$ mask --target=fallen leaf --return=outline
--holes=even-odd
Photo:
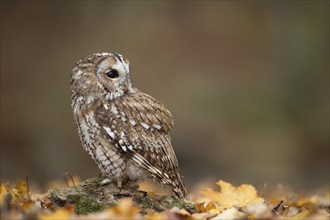
[[[195,206],[198,212],[206,212],[212,209],[215,209],[216,207],[213,202],[206,203],[208,204],[206,205],[205,206],[205,202],[201,202],[203,203],[195,203]]]
[[[139,214],[139,209],[133,205],[133,203],[132,199],[128,198],[126,198],[121,200],[120,200],[119,204],[111,208],[108,212],[108,218],[111,219],[115,219],[119,218],[124,219],[135,219],[139,217],[138,212]]]
[[[228,209],[225,211],[210,219],[215,220],[220,220],[224,219],[225,220],[238,219],[242,219],[246,218],[246,214],[237,210],[237,209],[233,207],[233,208]]]
[[[2,207],[4,203],[5,199],[6,196],[9,192],[3,183],[2,185],[1,183],[0,188],[0,207]]]
[[[16,185],[16,188],[17,192],[20,196],[24,196],[27,195],[28,191],[27,185],[25,181],[21,180],[19,180]]]
[[[172,212],[174,212],[181,215],[186,216],[191,216],[191,214],[187,211],[184,209],[180,209],[177,207],[173,207],[173,208],[169,210]]]
[[[246,208],[247,213],[251,214],[251,218],[250,216],[249,219],[268,219],[272,217],[272,211],[270,207],[264,203],[250,203],[252,204],[248,204]]]
[[[179,220],[192,220],[193,218],[190,213],[189,214],[186,210],[177,208],[178,207],[175,207],[169,210],[165,210],[167,211],[162,212],[163,217],[165,217],[162,219]]]
[[[311,213],[308,209],[304,209],[304,210],[300,212],[291,219],[303,219],[310,215]]]
[[[164,214],[162,213],[154,212],[156,213],[150,213],[145,216],[145,219],[148,220],[162,220],[166,218]]]
[[[220,186],[221,190],[222,191],[218,192],[208,188],[201,192],[204,194],[204,195],[221,206],[225,208],[238,207],[244,207],[250,204],[255,203],[263,203],[264,199],[258,196],[257,193],[256,189],[251,185],[245,184],[241,185],[237,188],[231,185],[231,184],[221,180],[216,183]]]
[[[43,214],[39,215],[39,220],[65,220],[69,219],[69,218],[72,213],[68,210],[64,208],[59,208],[61,209],[58,209],[54,212],[50,214]]]

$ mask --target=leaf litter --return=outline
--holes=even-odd
[[[74,204],[67,204],[63,207],[58,207],[51,203],[48,197],[48,193],[40,194],[33,193],[29,191],[28,181],[19,180],[15,185],[0,183],[0,192],[1,219],[19,219],[60,220],[82,219],[80,220],[97,219],[144,219],[148,220],[165,219],[177,220],[202,219],[208,220],[231,219],[330,219],[330,195],[328,191],[325,195],[314,195],[310,197],[293,194],[290,199],[283,199],[282,196],[275,193],[267,198],[260,196],[255,187],[249,184],[243,184],[236,187],[229,183],[220,179],[216,184],[220,190],[216,190],[209,188],[204,188],[201,192],[201,196],[192,200],[197,210],[195,213],[191,213],[186,210],[175,207],[161,212],[147,212],[133,205],[132,198],[124,198],[116,205],[98,212],[94,212],[84,215],[76,215]]]

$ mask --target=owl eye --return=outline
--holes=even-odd
[[[110,71],[106,73],[107,77],[112,78],[117,78],[119,75],[117,70],[114,69],[110,70]]]

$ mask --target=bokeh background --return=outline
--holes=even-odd
[[[1,1],[1,181],[23,179],[28,176],[30,181],[44,184],[51,180],[62,179],[65,172],[85,178],[97,175],[99,170],[82,148],[74,125],[70,102],[69,78],[74,62],[92,53],[103,51],[114,51],[125,55],[131,62],[133,81],[137,87],[161,101],[171,110],[176,122],[173,134],[173,143],[180,165],[180,169],[190,190],[204,180],[214,181],[220,179],[234,183],[251,183],[257,186],[281,183],[287,184],[298,190],[308,190],[329,185],[329,1],[180,1]]]

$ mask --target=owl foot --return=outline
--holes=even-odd
[[[104,186],[112,182],[115,182],[114,179],[111,179],[107,177],[104,177],[106,178],[102,180],[99,184],[100,186]],[[123,185],[122,184],[122,180],[118,179],[117,182],[117,186],[120,190],[121,189]]]
[[[106,177],[106,178],[99,183],[100,186],[102,186],[106,185],[111,182],[112,182],[112,180]]]

